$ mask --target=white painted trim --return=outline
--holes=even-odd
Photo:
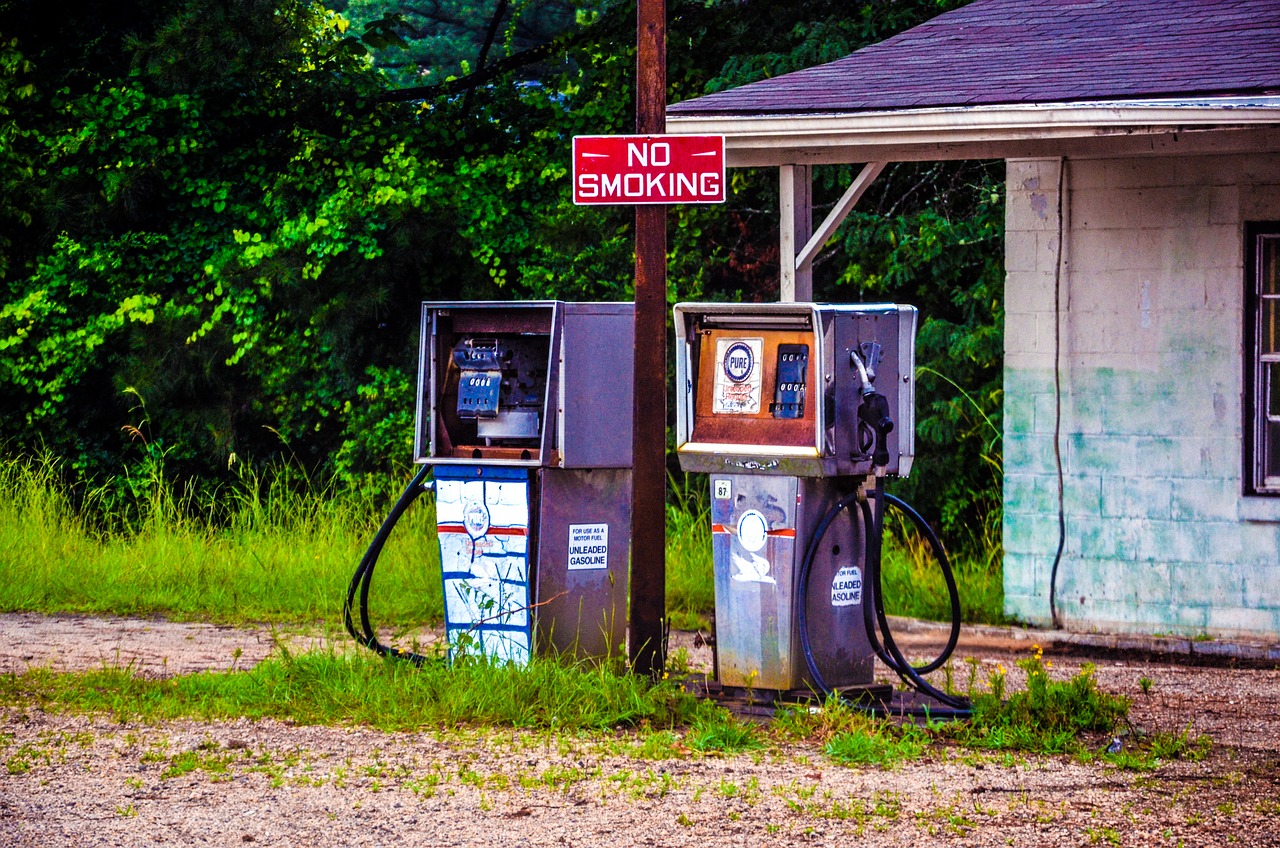
[[[1280,522],[1280,498],[1272,496],[1243,496],[1240,501],[1240,517],[1243,521],[1273,523]]]
[[[991,105],[822,114],[758,115],[667,115],[667,133],[725,135],[726,155],[731,164],[753,151],[801,151],[820,147],[973,145],[999,142],[1161,134],[1187,129],[1235,130],[1280,125],[1280,97],[1249,97]]]

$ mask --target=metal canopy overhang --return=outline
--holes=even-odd
[[[728,167],[756,167],[897,161],[1170,154],[1280,150],[1280,96],[1254,96],[963,106],[820,114],[694,114],[668,111],[668,133],[724,135]]]

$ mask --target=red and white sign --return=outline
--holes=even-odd
[[[578,205],[621,205],[699,203],[722,203],[726,200],[724,136],[661,135],[641,136],[610,136],[578,136],[573,139],[573,200]]]

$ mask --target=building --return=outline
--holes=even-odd
[[[832,63],[668,106],[668,132],[724,134],[729,166],[779,167],[782,256],[782,299],[809,299],[813,256],[886,163],[894,161],[996,158],[1006,161],[1004,490],[1005,612],[1028,622],[1085,631],[1280,636],[1280,0],[976,0],[971,4]],[[809,203],[809,169],[823,163],[864,163],[863,171],[827,220],[815,224]]]

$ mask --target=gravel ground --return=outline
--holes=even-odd
[[[928,758],[891,770],[834,766],[813,746],[800,745],[767,754],[651,760],[637,754],[632,736],[576,737],[504,730],[435,730],[389,734],[362,728],[305,727],[270,721],[177,722],[148,726],[11,708],[0,713],[0,846],[280,845],[309,846],[709,846],[858,844],[873,846],[962,845],[1280,846],[1280,670],[1223,665],[1187,665],[1185,658],[1114,652],[1090,657],[1059,651],[1050,642],[1044,655],[1064,678],[1092,660],[1103,688],[1133,697],[1132,721],[1144,729],[1209,734],[1215,745],[1200,762],[1172,761],[1151,772],[1129,772],[1057,758],[989,755],[962,749],[937,749]],[[152,675],[252,665],[285,641],[296,649],[325,643],[321,636],[156,621],[0,615],[0,672],[19,672],[32,665],[71,669],[123,664]],[[983,672],[1003,663],[1018,686],[1013,660],[1028,653],[1035,633],[971,627],[956,654],[978,659]],[[940,639],[937,628],[919,627],[902,638],[922,654]],[[710,658],[683,633],[677,636],[698,664]]]

